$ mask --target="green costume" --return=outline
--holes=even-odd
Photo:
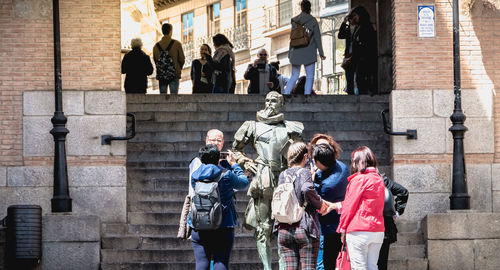
[[[244,226],[248,229],[255,230],[254,235],[256,239],[259,256],[264,266],[264,270],[271,270],[271,262],[272,258],[271,245],[271,235],[274,222],[271,218],[271,202],[274,189],[277,185],[280,172],[287,168],[287,163],[286,156],[289,145],[295,141],[302,141],[301,135],[303,130],[303,125],[301,122],[289,121],[284,120],[284,115],[279,112],[284,103],[283,98],[278,92],[270,92],[266,97],[266,109],[257,112],[257,121],[247,121],[239,128],[234,137],[233,148],[237,162],[244,168],[250,171],[255,175],[249,187],[247,195],[251,197],[245,215],[245,219]],[[252,144],[258,155],[256,159],[252,160],[245,156],[243,150],[247,144]]]

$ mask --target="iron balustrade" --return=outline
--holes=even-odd
[[[406,132],[396,132],[392,131],[392,125],[390,121],[389,121],[387,117],[387,113],[389,112],[389,109],[385,109],[381,111],[381,115],[384,127],[384,130],[386,134],[396,136],[407,136],[407,139],[417,139],[417,130],[413,129],[409,129],[408,128]]]
[[[194,41],[188,41],[190,42],[185,42],[182,44],[182,48],[185,56],[185,62],[184,67],[190,67],[192,62],[195,58]]]
[[[230,41],[233,44],[235,52],[243,50],[247,50],[250,49],[250,37],[249,33],[251,32],[250,26],[244,25],[225,29],[223,33]],[[196,39],[195,46],[196,49],[193,54],[194,59],[200,58],[199,49],[202,44],[208,44],[212,49],[212,55],[215,49],[213,43],[212,39],[213,35],[203,36]]]
[[[111,141],[116,140],[129,140],[135,137],[136,133],[136,118],[134,113],[127,113],[127,117],[131,117],[131,127],[127,129],[127,133],[131,131],[131,135],[117,137],[110,135],[102,135],[101,138],[101,145],[111,145]]]
[[[342,95],[347,94],[343,91],[346,86],[346,80],[344,72],[340,72],[336,73],[330,74],[323,76],[327,78],[327,94],[340,95]]]

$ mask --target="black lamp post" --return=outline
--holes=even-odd
[[[470,209],[470,198],[467,189],[466,173],[463,140],[464,134],[468,129],[463,125],[466,117],[461,108],[461,94],[460,63],[459,21],[459,11],[458,0],[453,0],[453,47],[454,81],[454,111],[450,118],[452,122],[452,125],[449,130],[453,135],[453,165],[452,188],[452,194],[450,197],[450,209],[454,210],[465,209]]]
[[[55,86],[55,110],[54,115],[51,120],[53,124],[53,129],[49,132],[53,135],[55,144],[54,161],[54,174],[53,197],[51,200],[51,206],[52,212],[72,212],[72,200],[69,195],[67,167],[66,157],[65,140],[66,136],[69,132],[65,126],[67,121],[63,111],[62,101],[61,68],[60,32],[59,11],[59,0],[53,0],[53,24],[54,46],[54,64]]]

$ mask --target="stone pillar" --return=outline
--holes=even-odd
[[[500,247],[500,213],[480,213],[472,210],[470,211],[448,211],[447,213],[433,214],[428,215],[423,221],[422,228],[424,232],[424,236],[427,241],[427,253],[429,264],[429,270],[462,269],[470,269],[478,270],[497,269],[500,264],[500,258],[497,253]]]

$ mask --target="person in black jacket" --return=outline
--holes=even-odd
[[[121,68],[121,73],[126,74],[125,83],[124,85],[126,93],[146,93],[147,85],[147,76],[153,74],[153,67],[149,56],[144,53],[141,49],[142,45],[142,41],[139,37],[135,39],[132,39],[131,44],[132,50],[125,55],[122,61]]]
[[[402,215],[405,209],[409,194],[408,190],[401,185],[389,179],[386,175],[382,174],[382,177],[385,185],[390,194],[386,194],[385,202],[384,207],[384,219],[385,231],[384,240],[380,250],[378,262],[378,266],[379,270],[387,270],[387,263],[389,254],[389,250],[390,244],[397,241],[397,233],[398,231],[395,223],[395,219],[401,215]]]
[[[248,88],[248,94],[266,94],[274,89],[279,83],[276,69],[272,65],[268,63],[268,52],[264,49],[260,49],[257,54],[258,58],[254,62],[254,63],[249,65],[244,75],[245,79],[250,81]]]
[[[354,30],[354,26],[351,21],[352,21],[352,15],[349,13],[344,19],[340,27],[338,35],[338,39],[345,39],[345,43],[344,60],[342,64],[342,69],[343,67],[345,71],[346,81],[346,91],[348,95],[354,95],[354,74],[355,70],[352,61],[352,44],[351,40],[352,36],[352,30]]]
[[[202,93],[212,93],[213,88],[212,79],[212,70],[208,64],[207,65],[206,55],[211,55],[211,47],[207,44],[202,44],[200,48],[200,55],[201,55],[200,59],[196,59],[192,61],[191,68],[191,78],[193,85],[192,94]]]
[[[235,87],[235,73],[234,75],[235,58],[233,50],[234,46],[232,44],[225,35],[221,34],[217,34],[212,37],[215,49],[215,52],[213,57],[207,54],[205,54],[209,67],[213,70],[212,81],[214,86],[212,93],[234,93]]]
[[[351,22],[356,25],[351,39],[352,45],[352,61],[354,65],[356,85],[360,94],[373,94],[377,93],[377,43],[376,32],[370,20],[370,15],[364,7],[358,6],[352,10],[350,14],[352,17]]]

